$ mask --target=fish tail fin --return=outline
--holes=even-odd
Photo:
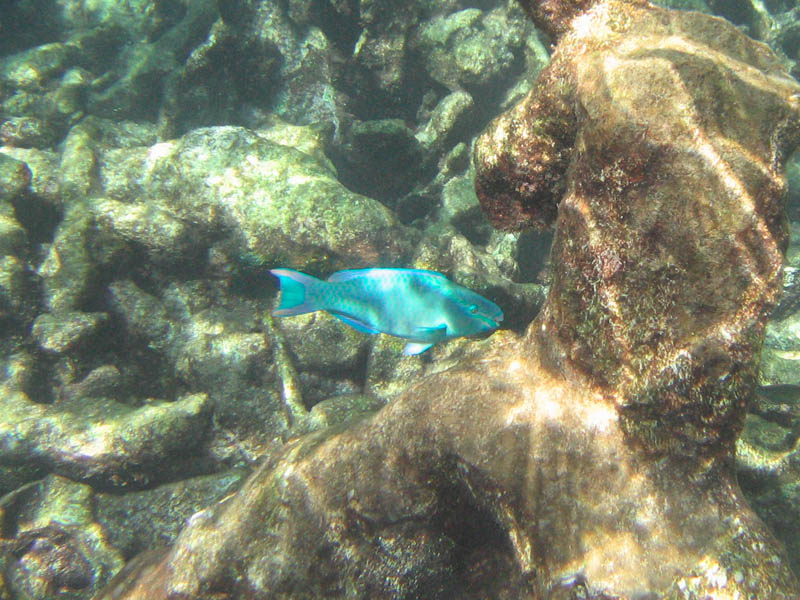
[[[289,316],[303,314],[323,309],[312,290],[323,281],[303,273],[290,269],[274,269],[269,272],[279,279],[281,291],[280,305],[273,312],[273,316]]]

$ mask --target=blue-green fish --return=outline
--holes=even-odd
[[[503,318],[503,312],[496,304],[474,292],[454,283],[438,272],[416,269],[369,268],[338,271],[324,281],[291,269],[276,269],[269,271],[280,280],[281,302],[273,314],[277,316],[289,316],[324,310],[361,332],[372,334],[385,333],[409,340],[403,354],[410,355],[422,353],[438,342],[457,337],[482,333],[496,329]]]

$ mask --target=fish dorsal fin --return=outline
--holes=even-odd
[[[334,273],[330,275],[327,279],[328,282],[338,282],[347,281],[357,277],[362,276],[372,269],[349,269],[347,270],[342,270]]]
[[[370,334],[376,334],[380,332],[369,325],[349,315],[337,312],[331,311],[330,312],[333,316],[360,332]]]
[[[338,282],[347,281],[357,277],[367,275],[372,271],[379,271],[394,272],[398,274],[403,273],[412,273],[435,277],[442,279],[447,279],[444,275],[438,272],[430,270],[420,269],[390,268],[366,268],[362,269],[351,269],[339,271],[332,274],[327,278],[327,282]]]

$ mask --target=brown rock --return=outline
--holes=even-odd
[[[131,570],[103,598],[555,598],[786,599],[800,597],[800,589],[774,536],[746,505],[732,469],[733,449],[755,381],[756,360],[766,316],[777,300],[785,234],[783,156],[796,145],[800,126],[800,87],[784,73],[766,46],[753,42],[724,21],[696,13],[675,13],[638,1],[607,0],[573,20],[569,2],[528,3],[529,13],[561,38],[552,60],[529,97],[490,127],[476,147],[477,191],[492,220],[505,229],[556,224],[553,285],[542,312],[522,338],[500,332],[456,367],[425,379],[370,418],[343,431],[316,434],[289,445],[280,463],[256,472],[236,497],[194,517],[167,555]]]

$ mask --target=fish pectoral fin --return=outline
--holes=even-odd
[[[335,312],[331,312],[331,314],[343,322],[360,332],[370,334],[376,334],[380,332],[367,324],[351,316]]]
[[[403,354],[408,356],[421,354],[430,348],[435,344],[431,343],[422,343],[410,342],[404,347]]]

